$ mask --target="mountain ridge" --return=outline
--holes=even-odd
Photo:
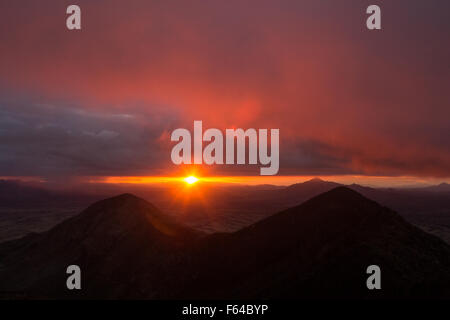
[[[129,194],[124,194],[100,201],[90,206],[79,215],[64,222],[47,232],[0,245],[0,290],[24,292],[27,296],[70,298],[136,298],[155,299],[204,298],[211,299],[234,298],[337,298],[448,297],[450,266],[450,247],[436,237],[429,235],[406,222],[393,211],[346,187],[337,187],[296,206],[283,211],[236,232],[205,235],[175,223],[156,208],[144,200]],[[84,289],[80,292],[70,292],[65,287],[65,267],[69,264],[77,264],[83,269]],[[369,292],[365,286],[366,268],[372,264],[380,264],[383,274],[383,292]]]

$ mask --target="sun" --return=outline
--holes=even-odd
[[[194,176],[190,176],[185,178],[184,177],[184,181],[189,184],[193,184],[199,181],[200,180],[196,177]]]

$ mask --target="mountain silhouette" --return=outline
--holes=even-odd
[[[284,209],[298,205],[320,194],[342,185],[337,183],[323,180],[319,178],[314,178],[301,183],[293,184],[289,186],[274,190],[268,190],[261,192],[258,196],[258,205],[262,204],[266,207],[271,207],[273,206]]]
[[[174,222],[149,203],[132,195],[126,194],[95,203],[79,215],[64,222],[47,232],[0,244],[0,289],[6,297],[19,295],[31,298],[144,298],[148,299],[191,298],[219,299],[224,298],[386,298],[449,297],[450,279],[450,247],[441,240],[414,227],[394,212],[346,187],[337,187],[296,206],[281,212],[234,233],[201,234]],[[70,291],[65,288],[66,267],[71,264],[79,265],[82,271],[82,291]],[[366,286],[366,270],[369,265],[377,265],[381,268],[382,290],[368,290]]]
[[[210,269],[213,274],[223,274],[220,291],[232,293],[227,297],[256,298],[367,297],[404,297],[443,296],[448,295],[450,263],[450,247],[438,238],[427,234],[406,222],[394,212],[376,203],[345,187],[338,187],[297,206],[270,217],[218,241],[222,246],[218,254],[213,260],[217,262],[218,270]],[[380,265],[383,276],[383,290],[379,292],[366,290],[366,267],[373,264]]]
[[[424,190],[436,192],[450,192],[450,184],[446,183],[441,183],[441,184],[434,186],[427,187],[425,188],[421,188]]]
[[[323,180],[319,178],[314,178],[304,182],[291,185],[283,189],[282,192],[285,196],[290,198],[292,197],[296,197],[298,202],[299,199],[308,199],[312,197],[330,190],[337,187],[342,185],[337,183]]]
[[[84,272],[83,277],[88,284],[82,295],[93,297],[106,297],[144,295],[152,297],[153,292],[147,291],[141,292],[139,288],[139,279],[148,277],[149,281],[161,281],[159,268],[167,265],[168,277],[172,267],[177,268],[176,254],[183,253],[183,248],[199,237],[199,233],[179,225],[172,221],[151,204],[130,194],[125,194],[93,204],[77,216],[69,219],[45,233],[32,235],[16,241],[7,242],[0,246],[0,291],[9,291],[24,290],[34,296],[52,297],[56,293],[63,298],[67,292],[65,285],[66,267],[72,264],[79,265]],[[127,292],[134,287],[135,293]],[[157,295],[164,295],[160,290]],[[170,279],[164,285],[170,284]],[[5,265],[9,267],[4,270]]]
[[[27,183],[17,180],[4,180],[0,179],[0,203],[2,207],[13,207],[13,208],[34,206],[35,207],[41,207],[49,204],[54,205],[63,205],[65,206],[74,204],[81,204],[84,206],[95,201],[97,195],[88,194],[87,192],[81,191],[69,193],[68,191],[57,191],[43,188],[37,183]]]

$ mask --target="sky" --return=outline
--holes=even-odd
[[[183,174],[192,168],[174,166],[170,159],[171,148],[170,133],[178,127],[192,130],[193,120],[202,120],[204,128],[280,128],[280,175],[307,176],[413,177],[448,180],[450,176],[450,41],[450,2],[438,0],[363,1],[359,0],[204,1],[78,0],[82,13],[82,30],[68,31],[65,26],[66,8],[72,1],[23,0],[0,2],[0,177],[42,177],[48,180],[65,180],[89,177],[168,176]],[[206,175],[257,176],[260,165],[252,166],[202,166],[191,169]],[[379,4],[382,10],[382,30],[370,31],[365,27],[366,9],[369,4]]]

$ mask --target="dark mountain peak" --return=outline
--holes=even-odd
[[[346,186],[349,188],[357,192],[363,193],[366,194],[368,192],[373,192],[377,190],[371,187],[366,186],[354,183],[353,184]]]
[[[370,202],[377,205],[376,203],[366,198],[362,195],[356,191],[348,187],[344,186],[339,186],[318,196],[314,198],[314,201],[319,202],[325,202],[329,201],[336,200],[343,203],[350,203],[354,204],[356,200],[356,202]]]
[[[126,245],[138,249],[141,244],[146,243],[146,249],[153,246],[176,246],[198,237],[199,233],[176,223],[170,217],[165,215],[154,206],[146,201],[131,194],[127,193],[96,202],[76,216],[69,219],[32,239],[35,245],[29,246],[40,252],[44,252],[42,256],[55,255],[64,255],[62,252],[70,252],[74,256],[79,256],[81,252],[86,252],[105,255],[112,250]]]
[[[335,228],[342,223],[346,226],[354,226],[361,222],[368,225],[391,224],[404,219],[391,210],[380,205],[376,202],[367,198],[350,187],[340,186],[317,196],[304,203],[296,208],[290,210],[299,210],[311,212],[316,212],[322,215],[314,218],[324,219],[330,222],[336,220]]]
[[[99,204],[116,204],[114,205],[121,204],[126,204],[124,203],[130,204],[134,204],[136,205],[145,203],[148,205],[152,206],[152,205],[143,199],[136,196],[130,193],[124,193],[119,195],[108,198],[97,202],[93,204],[93,206]]]
[[[286,205],[291,206],[299,204],[307,200],[324,192],[326,192],[336,187],[340,186],[340,184],[333,182],[325,181],[318,178],[314,178],[305,182],[291,185],[283,189],[279,190],[279,199],[283,199]]]
[[[405,232],[411,228],[398,214],[365,197],[359,193],[347,187],[339,186],[312,198],[301,204],[283,211],[242,230],[243,235],[247,232],[266,234],[268,239],[284,238],[295,242],[300,237],[306,239],[311,236],[320,238],[329,241],[336,237],[353,237],[353,241],[371,238],[383,238],[386,230],[395,230],[399,232]]]
[[[109,233],[114,232],[118,234],[133,234],[137,232],[146,232],[154,235],[161,234],[167,236],[176,236],[190,234],[195,232],[176,223],[168,216],[164,214],[152,204],[130,193],[125,193],[95,203],[89,207],[77,216],[67,221],[67,223],[72,229],[81,230],[83,226],[89,229],[94,228],[105,233]]]
[[[320,178],[316,177],[315,177],[305,182],[323,182],[325,181]]]
[[[65,268],[71,264],[76,264],[85,270],[89,270],[96,276],[87,284],[92,288],[102,288],[105,281],[112,284],[117,277],[132,286],[129,282],[133,275],[139,270],[141,278],[157,282],[159,276],[153,268],[165,269],[170,261],[184,254],[184,249],[199,239],[200,233],[178,224],[158,210],[155,206],[140,198],[128,193],[96,202],[78,215],[65,221],[46,232],[35,236],[18,240],[0,248],[0,261],[12,266],[5,272],[0,272],[0,290],[12,287],[40,288],[41,292],[61,290],[63,296],[68,293],[61,278],[65,273]],[[52,281],[48,281],[48,277],[53,277],[60,286],[55,289]],[[144,289],[151,293],[154,288],[150,285]],[[16,270],[28,270],[25,275]],[[111,294],[108,290],[105,295]],[[90,268],[95,269],[94,273]]]
[[[450,184],[446,183],[447,182],[443,182],[437,185],[434,185],[427,187],[415,189],[417,191],[424,191],[443,192],[449,192],[450,190]]]
[[[152,216],[164,218],[161,212],[154,206],[150,203],[140,198],[129,193],[126,193],[96,202],[90,206],[77,216],[73,218],[74,221],[85,220],[101,220],[102,223],[113,222],[117,219],[121,220],[122,223],[127,221],[130,222],[138,220],[145,220],[147,216]]]
[[[248,259],[248,263],[239,272],[244,288],[241,292],[257,292],[262,296],[276,296],[277,292],[282,292],[282,296],[324,297],[328,295],[334,297],[376,297],[365,288],[365,271],[368,265],[377,264],[382,268],[385,284],[382,295],[388,297],[427,296],[425,295],[447,296],[450,279],[450,248],[438,238],[427,234],[411,225],[390,209],[382,206],[347,187],[340,186],[313,198],[302,204],[286,210],[237,232],[232,239],[239,250],[236,254],[243,260]],[[266,280],[263,288],[259,285],[261,277],[253,277],[253,284],[245,277],[251,277],[258,266],[268,265],[261,275],[269,268],[276,271],[276,275],[292,275],[287,281]],[[237,257],[225,259],[225,261],[240,261]],[[304,280],[300,275],[309,274],[309,279]],[[232,268],[225,265],[224,271]],[[250,260],[249,253],[255,255]],[[259,291],[250,291],[257,287]]]
[[[340,184],[334,182],[326,181],[316,177],[316,178],[311,179],[304,182],[300,183],[293,184],[284,189],[288,190],[292,190],[302,188],[311,188],[318,187],[316,188],[326,187],[333,186],[331,187],[340,186]]]
[[[118,195],[110,198],[110,199],[114,199],[131,200],[140,200],[142,199],[130,193],[125,193]]]
[[[302,183],[294,184],[295,185],[314,186],[324,186],[328,185],[339,186],[340,184],[333,182],[324,180],[320,178],[316,177]]]

